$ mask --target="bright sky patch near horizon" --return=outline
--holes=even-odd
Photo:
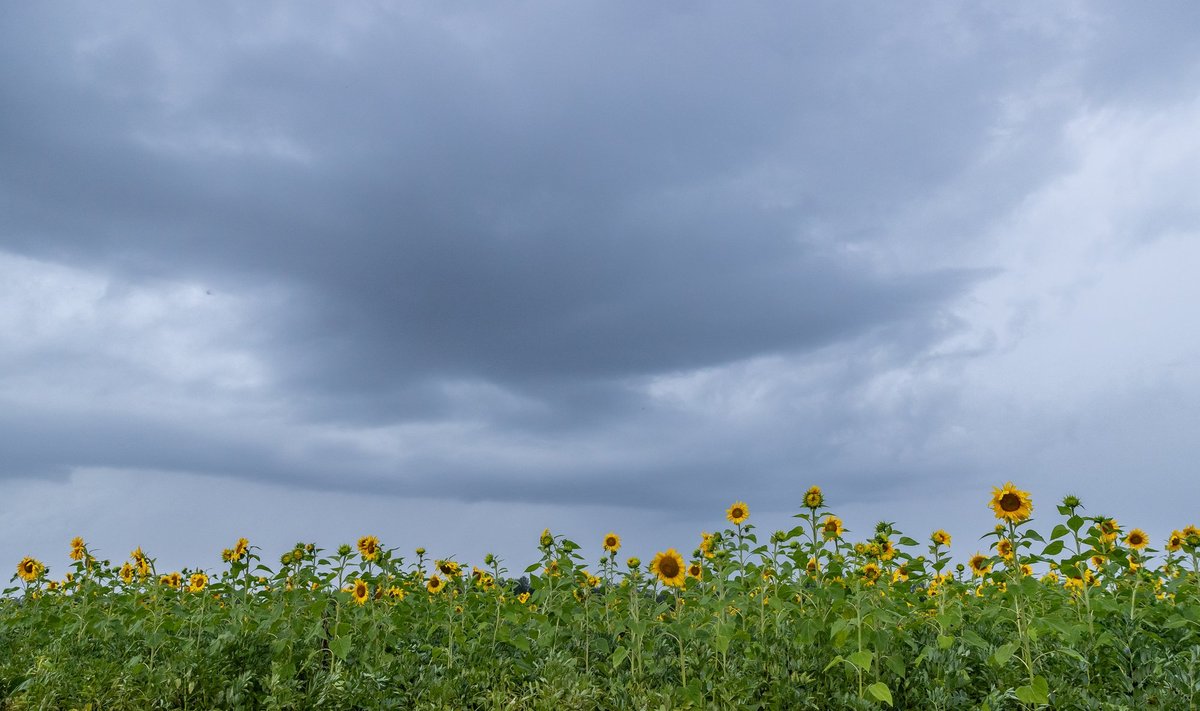
[[[299,539],[331,548],[370,532],[407,555],[416,546],[471,562],[494,550],[519,570],[536,555],[537,534],[547,525],[598,555],[601,535],[616,530],[631,553],[693,549],[734,500],[746,500],[761,532],[790,527],[806,487],[818,483],[857,537],[886,519],[921,541],[942,526],[965,557],[991,525],[990,489],[1010,479],[1033,494],[1039,527],[1049,531],[1064,493],[1155,537],[1197,520],[1200,407],[1200,195],[1200,4],[932,4],[510,3],[132,5],[11,4],[0,32],[0,562],[35,554],[61,574],[74,534],[116,562],[140,544],[165,567],[220,567],[219,551],[246,535],[272,560]]]

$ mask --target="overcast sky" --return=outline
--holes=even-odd
[[[610,529],[642,556],[670,546],[689,552],[735,500],[745,500],[761,529],[790,528],[806,487],[818,483],[857,536],[885,518],[919,539],[944,526],[964,557],[991,526],[990,489],[1010,479],[1031,492],[1043,531],[1059,520],[1053,504],[1066,493],[1157,538],[1197,519],[1200,399],[1200,56],[1198,3],[599,3],[7,3],[0,19],[0,560],[39,555],[60,575],[73,534],[116,562],[140,544],[164,566],[219,567],[219,551],[244,534],[274,557],[298,539],[332,547],[371,532],[406,553],[417,546],[474,563],[489,550],[524,568],[545,525],[582,543],[593,557]]]

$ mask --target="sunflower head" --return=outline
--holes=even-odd
[[[889,561],[895,557],[895,549],[894,545],[890,539],[886,537],[882,537],[877,543],[878,549],[878,556],[880,560]]]
[[[1176,530],[1172,532],[1168,538],[1166,547],[1168,551],[1177,552],[1182,549],[1185,539],[1181,531]]]
[[[844,534],[845,530],[841,519],[832,515],[828,515],[822,523],[822,528],[823,536],[827,539],[832,539],[839,538]]]
[[[996,547],[997,553],[1002,558],[1006,560],[1011,560],[1014,553],[1014,547],[1012,542],[1009,539],[1005,538],[998,541]]]
[[[434,594],[440,593],[445,588],[446,584],[445,580],[444,580],[436,574],[430,576],[427,582],[426,587],[429,593]]]
[[[975,575],[981,577],[987,574],[991,570],[991,566],[989,557],[977,552],[968,562],[969,566]]]
[[[627,559],[626,564],[630,570],[635,571],[639,569],[641,564],[640,558],[633,556]]]
[[[457,577],[461,571],[461,567],[458,562],[451,560],[437,560],[435,564],[438,570],[444,575],[448,577]]]
[[[819,572],[820,568],[818,560],[814,557],[810,557],[806,565],[806,570],[807,574],[811,575],[815,575]]]
[[[735,525],[739,526],[748,519],[749,515],[748,507],[744,502],[738,501],[733,504],[727,509],[726,516],[729,521]]]
[[[249,542],[245,537],[240,537],[235,544],[231,554],[231,560],[238,561],[242,560],[247,555],[249,548]]]
[[[200,592],[204,590],[208,583],[208,577],[205,573],[198,572],[191,575],[187,589],[190,592]]]
[[[527,603],[530,597],[530,592],[522,592],[517,595],[517,599],[519,603],[523,604]]]
[[[363,579],[355,579],[351,593],[352,600],[359,605],[365,604],[369,598],[370,589],[368,584]]]
[[[686,570],[683,558],[674,548],[657,553],[651,564],[651,570],[665,585],[673,587],[683,587],[686,576]]]
[[[128,584],[132,583],[135,573],[133,565],[126,561],[119,570],[119,576],[124,583]]]
[[[935,544],[941,546],[943,545],[949,547],[951,544],[951,535],[943,529],[938,529],[931,534],[931,541]]]
[[[18,563],[17,570],[17,574],[24,582],[34,582],[42,575],[45,570],[45,566],[39,561],[31,557],[26,556]]]
[[[1116,540],[1120,532],[1120,527],[1117,521],[1111,518],[1102,518],[1097,525],[1100,540],[1105,543],[1111,543]]]
[[[182,575],[178,572],[174,572],[160,576],[160,584],[175,589],[179,589],[182,585]]]
[[[616,533],[610,532],[604,537],[603,544],[603,548],[604,550],[614,554],[619,551],[621,544],[621,539]]]
[[[1138,550],[1146,547],[1149,543],[1149,539],[1146,533],[1142,529],[1135,528],[1128,533],[1125,539],[1125,543],[1131,548]]]
[[[861,570],[861,578],[869,585],[873,585],[878,579],[881,572],[879,567],[875,562],[866,563]]]
[[[804,505],[813,510],[820,508],[824,502],[823,493],[819,486],[814,485],[808,489],[804,496]]]
[[[71,546],[70,559],[76,561],[83,560],[86,554],[86,547],[83,537],[75,536],[71,542]]]
[[[379,548],[380,544],[378,538],[372,535],[368,535],[360,538],[357,543],[358,550],[363,560],[370,561],[376,560],[379,554]]]
[[[549,529],[547,528],[543,530],[540,536],[539,541],[540,546],[544,548],[549,548],[553,543],[553,537]]]
[[[1001,487],[994,487],[991,505],[995,513],[996,518],[1013,523],[1019,523],[1029,518],[1032,511],[1032,503],[1029,493],[1018,489],[1011,482],[1007,482]]]

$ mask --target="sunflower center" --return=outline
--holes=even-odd
[[[1002,510],[1006,512],[1014,512],[1020,509],[1022,504],[1021,497],[1014,493],[1009,492],[1004,494],[1000,499],[999,503]]]
[[[606,540],[606,544],[610,547],[612,547],[616,545],[616,539],[611,537]]]
[[[736,507],[732,509],[732,516],[735,518],[741,518],[744,514],[743,509]]]
[[[680,565],[674,558],[665,558],[660,562],[659,569],[665,578],[674,578],[680,573]]]

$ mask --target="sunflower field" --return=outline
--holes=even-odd
[[[647,561],[622,556],[619,533],[602,535],[590,556],[581,545],[546,530],[537,543],[541,560],[523,571],[510,571],[491,554],[476,564],[429,559],[419,547],[410,558],[369,535],[331,552],[305,542],[269,561],[245,539],[238,539],[213,569],[165,571],[140,547],[119,563],[96,559],[83,539],[71,541],[66,575],[53,578],[44,562],[24,557],[0,600],[0,709],[252,708],[257,709],[884,709],[1196,709],[1200,696],[1200,530],[1186,525],[1155,549],[1145,531],[1087,514],[1074,495],[1059,503],[1057,520],[1038,531],[1029,494],[1009,483],[995,489],[989,502],[997,521],[972,554],[951,558],[952,537],[941,529],[910,538],[883,521],[866,535],[852,536],[815,486],[805,493],[792,530],[759,534],[743,501],[728,507],[724,530],[701,533],[694,551],[663,550]]]

